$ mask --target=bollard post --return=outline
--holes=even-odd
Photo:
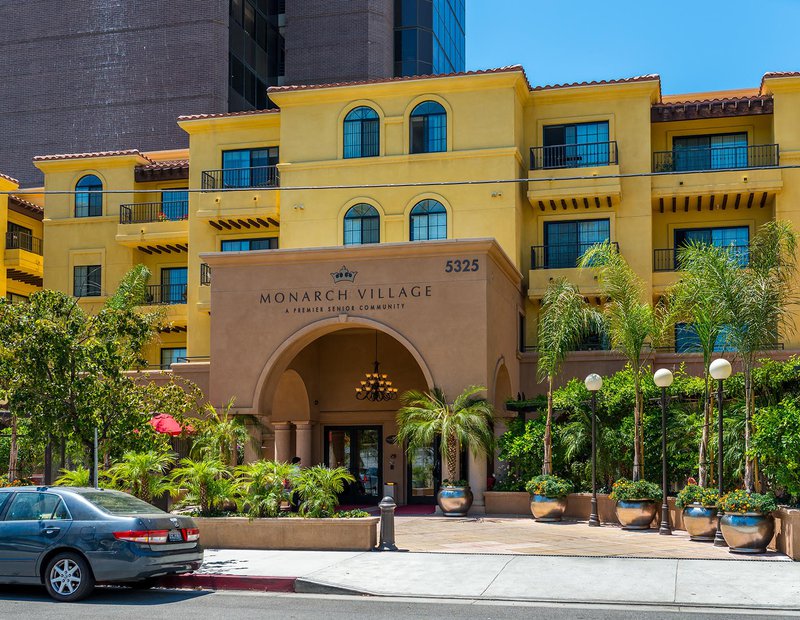
[[[394,513],[396,508],[396,504],[393,498],[387,496],[382,499],[378,506],[381,510],[380,527],[380,535],[379,544],[377,548],[378,551],[397,551],[395,540]]]

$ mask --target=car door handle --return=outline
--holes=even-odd
[[[54,535],[61,531],[59,530],[62,528],[56,527],[47,527],[43,529],[43,534],[48,535]]]

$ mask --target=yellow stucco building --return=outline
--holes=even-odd
[[[17,180],[0,173],[0,201],[0,228],[5,240],[3,263],[4,274],[0,281],[0,295],[13,303],[27,300],[31,294],[41,289],[43,276],[43,209],[34,199],[41,201],[41,196],[22,196],[11,193],[19,189],[19,184]]]
[[[186,116],[177,120],[190,138],[189,150],[141,153],[137,150],[37,157],[35,163],[45,173],[45,190],[76,190],[75,194],[47,194],[44,224],[44,286],[74,293],[89,307],[102,301],[132,265],[143,262],[154,272],[148,302],[167,306],[169,324],[149,353],[150,363],[193,374],[216,405],[236,397],[236,410],[248,418],[264,455],[330,463],[341,462],[343,445],[371,445],[376,472],[364,473],[366,486],[394,482],[401,501],[430,498],[426,484],[413,482],[412,464],[391,442],[395,404],[354,399],[353,385],[377,360],[397,378],[399,388],[443,386],[450,394],[469,384],[483,384],[499,409],[510,395],[536,392],[534,347],[538,303],[550,279],[566,275],[591,299],[598,294],[595,274],[574,265],[589,244],[612,240],[646,284],[654,301],[676,277],[675,249],[691,239],[738,247],[746,259],[748,242],[761,224],[772,219],[788,219],[800,230],[800,165],[800,73],[768,73],[756,89],[665,97],[657,75],[599,82],[532,87],[520,66],[462,74],[316,86],[275,87],[268,91],[278,110]],[[576,355],[566,372],[613,367],[617,360],[600,350]],[[468,457],[469,479],[479,492],[490,464]],[[800,336],[786,334],[780,344],[797,350]],[[603,348],[600,341],[586,343],[586,349]],[[663,364],[680,358],[664,352]]]

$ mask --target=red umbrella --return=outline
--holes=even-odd
[[[156,432],[176,436],[180,435],[185,432],[190,433],[194,432],[194,429],[189,423],[182,427],[178,421],[175,418],[168,414],[158,414],[149,421],[150,424]]]

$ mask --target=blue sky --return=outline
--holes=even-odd
[[[800,70],[800,0],[593,0],[467,0],[467,69],[478,69],[522,63],[533,85],[617,78],[653,73],[661,74],[663,94],[757,87],[764,72]]]

